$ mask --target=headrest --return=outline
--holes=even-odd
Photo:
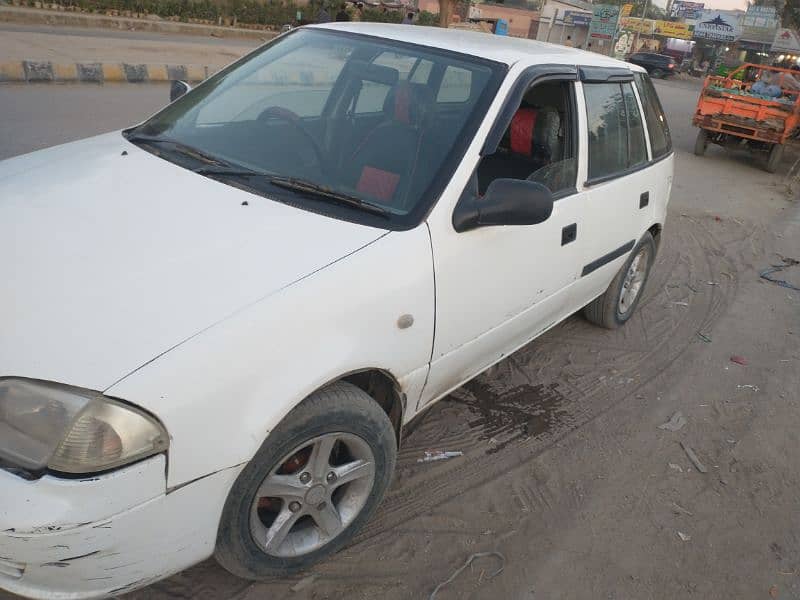
[[[422,84],[413,84],[406,82],[398,82],[389,92],[386,97],[383,108],[385,115],[389,118],[408,125],[418,125],[427,113],[430,106],[430,97],[428,88]]]
[[[531,156],[533,152],[533,141],[534,133],[538,112],[536,109],[527,107],[520,107],[517,111],[512,119],[510,130],[510,148],[513,153]]]

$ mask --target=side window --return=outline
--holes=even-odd
[[[623,91],[628,121],[629,149],[629,167],[635,167],[644,164],[647,160],[647,155],[643,121],[639,109],[633,89],[631,84],[627,83],[623,85]]]
[[[445,71],[436,100],[437,103],[463,103],[468,101],[471,95],[472,79],[472,72],[466,69],[452,66],[448,66]]]
[[[653,158],[657,159],[670,153],[672,149],[670,133],[664,112],[650,78],[644,73],[635,73],[634,78],[637,89],[642,102],[647,128],[649,134]]]
[[[588,152],[589,156],[588,175],[590,180],[625,171],[628,167],[628,142],[625,104],[621,85],[617,83],[605,83],[597,84],[591,83],[583,86],[586,105],[588,126]]]
[[[390,90],[390,86],[385,84],[369,81],[364,81],[354,108],[354,114],[360,114],[377,113],[382,111],[385,100]]]
[[[538,182],[548,187],[555,195],[568,193],[575,188],[577,167],[577,146],[575,135],[577,124],[573,109],[574,88],[571,82],[550,81],[533,86],[525,95],[494,153],[483,158],[477,169],[478,194],[484,194],[490,183],[496,179],[505,178],[519,179]]]

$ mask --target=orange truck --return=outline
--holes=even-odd
[[[775,172],[780,164],[787,140],[800,134],[800,72],[781,68],[747,63],[732,71],[726,77],[708,76],[703,85],[692,123],[699,128],[694,151],[696,155],[703,156],[710,142],[725,146],[743,146],[766,157],[765,169],[770,172]]]

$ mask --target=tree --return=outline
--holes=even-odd
[[[439,23],[440,27],[448,28],[457,0],[438,0],[439,4]]]

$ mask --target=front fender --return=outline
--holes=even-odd
[[[170,434],[168,486],[173,487],[215,471],[250,460],[272,429],[289,411],[312,392],[347,373],[370,367],[386,370],[400,383],[411,407],[416,406],[431,353],[434,327],[434,283],[430,241],[425,224],[410,231],[394,232],[223,321],[158,358],[113,386],[106,394],[127,400],[158,415]],[[413,326],[402,329],[397,325],[401,315],[413,315]]]

